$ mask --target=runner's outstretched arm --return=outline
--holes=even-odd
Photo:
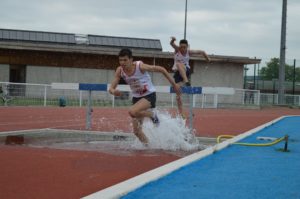
[[[191,50],[189,51],[192,56],[194,55],[195,56],[199,56],[199,55],[203,56],[206,60],[208,62],[212,61],[211,60],[208,55],[207,55],[205,51],[201,50]]]
[[[146,71],[153,72],[158,72],[162,73],[174,88],[175,91],[177,95],[180,95],[181,94],[181,90],[179,85],[175,83],[174,79],[171,76],[164,67],[159,66],[149,65],[143,63],[140,67],[142,72]]]

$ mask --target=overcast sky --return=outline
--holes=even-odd
[[[12,0],[1,0],[0,13],[0,28],[47,31],[104,35],[161,39],[163,51],[171,51],[169,44],[169,38],[173,35],[179,39],[183,38],[184,22],[184,10],[185,0],[87,0]],[[187,38],[191,45],[191,49],[204,49],[208,54],[230,55],[266,58],[279,56],[281,14],[282,0],[188,0],[188,11]],[[287,50],[287,58],[295,58],[300,59],[300,0],[288,0]]]

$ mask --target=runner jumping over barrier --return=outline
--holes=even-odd
[[[174,48],[175,52],[174,53],[174,64],[172,69],[175,73],[174,74],[174,79],[177,84],[181,86],[191,86],[191,84],[189,80],[191,75],[189,62],[190,56],[190,55],[199,56],[199,55],[204,56],[207,62],[210,62],[210,59],[204,50],[189,50],[188,47],[188,41],[184,39],[180,40],[179,45],[178,47],[175,43],[176,39],[175,37],[171,37],[170,45]],[[179,115],[183,116],[184,119],[186,117],[183,115],[182,100],[180,95],[177,95],[176,100],[177,100],[178,110]]]
[[[129,114],[132,118],[133,127],[134,133],[142,143],[147,144],[148,140],[142,130],[142,123],[144,118],[147,117],[151,119],[154,124],[159,125],[159,119],[155,112],[148,110],[151,108],[155,108],[156,104],[156,92],[155,88],[152,83],[150,76],[147,72],[159,72],[163,74],[173,87],[175,92],[176,92],[177,96],[181,96],[180,87],[178,84],[177,85],[165,68],[158,66],[144,64],[142,61],[133,61],[132,51],[128,49],[122,49],[119,53],[119,63],[120,65],[115,72],[115,76],[110,86],[109,90],[110,94],[116,96],[120,96],[122,95],[121,91],[117,90],[116,88],[121,78],[123,78],[129,86],[130,86],[133,98],[132,99],[132,105],[129,110]]]

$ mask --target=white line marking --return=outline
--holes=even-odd
[[[245,138],[277,122],[286,117],[287,116],[283,116],[250,130],[231,139],[229,139],[221,143],[214,146],[208,148],[202,151],[195,153],[183,158],[167,164],[127,180],[92,194],[83,198],[86,199],[116,199],[121,197],[139,188],[148,183],[156,180],[171,173],[172,172],[179,169],[184,166],[192,163],[214,153],[215,152],[223,149],[227,147],[233,143]]]
[[[29,121],[19,122],[6,122],[0,123],[0,126],[12,125],[16,126],[14,125],[34,124],[53,123],[60,123],[71,122],[76,123],[80,122],[84,122],[86,121],[82,118],[83,119],[79,119],[63,120],[48,120],[47,118],[43,118],[46,120],[42,121],[31,121],[27,122]]]
[[[44,128],[40,129],[33,129],[23,130],[7,131],[0,132],[0,136],[8,135],[13,134],[13,135],[16,134],[16,135],[24,133],[35,133],[33,134],[38,133],[40,133],[48,130],[48,128]]]

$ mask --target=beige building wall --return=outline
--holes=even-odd
[[[243,64],[227,63],[217,63],[211,62],[213,63],[208,63],[197,61],[195,63],[194,72],[192,76],[192,85],[196,86],[209,87],[224,87],[243,88]]]
[[[0,82],[8,82],[9,80],[9,65],[5,64],[0,64]]]
[[[97,69],[72,68],[62,67],[33,66],[32,66],[27,66],[26,77],[27,83],[44,84],[50,84],[54,82],[71,83],[108,83],[112,80],[114,72],[113,70]],[[71,96],[79,99],[80,92],[73,90],[60,90],[48,89],[47,93],[48,97],[50,96],[53,98],[58,98],[61,96]],[[43,93],[43,87],[31,86],[26,86],[26,95],[36,95],[36,90],[39,88],[41,96]],[[93,92],[93,99],[106,99],[111,98],[107,92]],[[87,99],[87,92],[83,91],[82,94],[83,99]]]
[[[26,77],[27,83],[32,83],[49,84],[53,82],[87,83],[110,83],[114,76],[114,70],[100,69],[69,68],[65,67],[58,67],[36,66],[27,66]],[[208,63],[199,61],[195,61],[194,72],[192,75],[192,86],[213,87],[224,87],[243,88],[243,64],[227,63]],[[166,78],[162,74],[158,73],[150,72],[154,85],[163,86],[170,85]],[[6,67],[0,67],[0,71],[1,70],[5,71],[0,73],[3,80],[8,76],[8,66],[6,70],[2,69]],[[173,72],[169,75],[173,76]]]
[[[100,69],[91,69],[77,68],[59,67],[37,66],[26,66],[26,83],[43,84],[51,84],[52,82],[75,83],[102,83],[106,84],[111,82],[114,76],[114,70]],[[213,87],[224,87],[243,88],[243,65],[231,63],[211,63],[209,64],[204,62],[196,61],[194,67],[194,72],[192,75],[192,86]],[[51,98],[51,97],[56,99],[61,96],[71,96],[79,99],[80,92],[72,90],[54,90],[47,87],[47,96]],[[26,86],[26,95],[33,97],[43,97],[44,95],[45,86]],[[170,84],[162,74],[150,72],[154,85],[159,86],[169,86]],[[0,81],[9,81],[9,65],[0,65]],[[93,99],[109,99],[112,97],[106,92],[93,92]],[[158,101],[171,101],[171,95],[167,93],[158,93]],[[87,94],[86,92],[82,92],[83,98],[86,98]],[[173,72],[169,75],[173,76]]]
[[[27,66],[27,73],[26,71],[27,78],[26,76],[27,83],[33,83],[50,84],[53,82],[76,83],[106,83],[110,82],[113,76],[114,70],[96,69],[73,68],[62,67],[58,67],[36,66]]]

